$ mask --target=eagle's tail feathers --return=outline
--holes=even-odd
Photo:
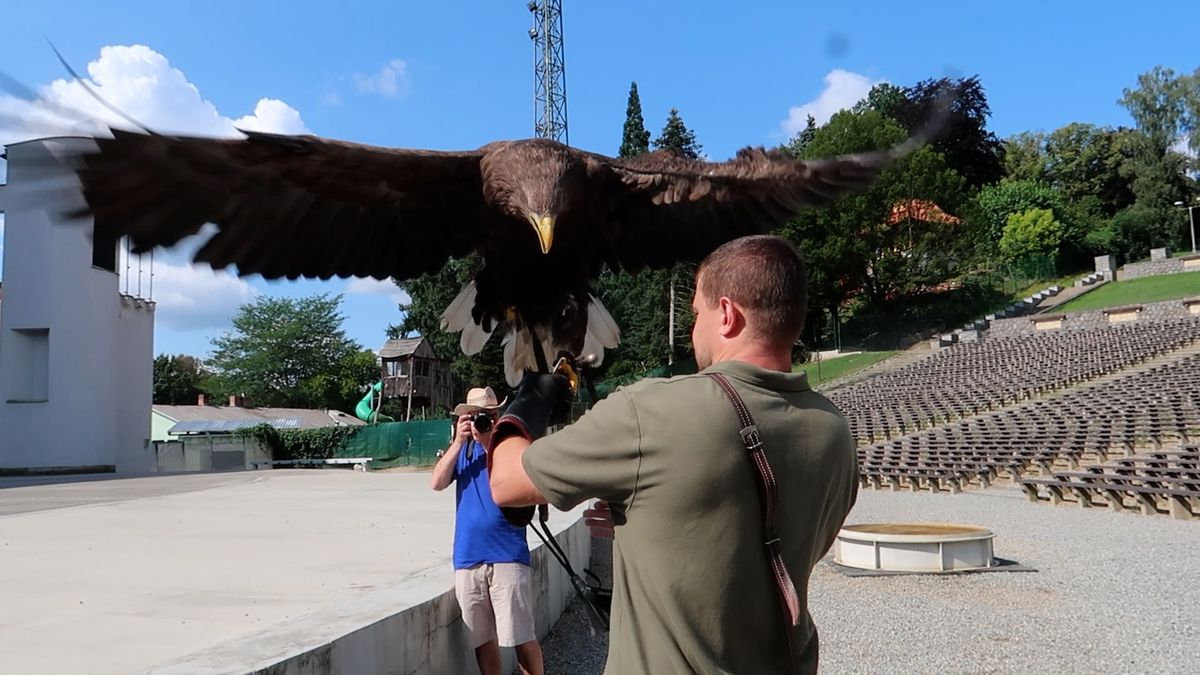
[[[465,355],[472,356],[479,353],[486,344],[491,335],[491,331],[486,331],[479,325],[472,322],[462,329],[460,341],[460,347]]]
[[[468,282],[442,314],[441,321],[441,329],[450,332],[461,331],[473,324],[472,310],[475,304],[477,293],[475,281]]]
[[[548,337],[535,336],[531,328],[525,327],[520,329],[512,328],[504,338],[504,363],[506,380],[510,386],[516,387],[520,382],[526,371],[536,372],[538,368],[537,361],[534,350],[533,340],[538,339],[547,358],[551,360],[558,351]]]
[[[518,386],[526,371],[538,371],[533,341],[538,340],[547,359],[552,363],[560,352],[570,350],[568,345],[555,344],[548,330],[526,324],[520,328],[511,326],[503,339],[505,376],[510,386]],[[587,325],[583,345],[583,353],[576,356],[589,359],[590,366],[602,365],[605,349],[615,349],[620,343],[620,331],[614,319],[598,298],[589,295]]]
[[[503,338],[503,360],[504,364],[506,381],[510,386],[514,387],[518,385],[522,375],[522,371],[515,366],[516,360],[516,354],[518,339],[515,329],[510,329],[509,333]]]
[[[580,356],[583,358],[591,357],[589,364],[593,367],[597,367],[603,363],[604,349],[589,325],[589,328],[586,333],[583,345],[583,352]]]
[[[620,342],[620,330],[610,313],[596,296],[590,294],[590,302],[588,306],[588,312],[587,331],[602,347],[610,349],[616,348]],[[602,358],[603,354],[601,350],[596,356]]]

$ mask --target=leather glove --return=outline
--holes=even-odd
[[[571,396],[569,383],[566,377],[562,375],[539,373],[530,373],[523,378],[513,401],[496,424],[487,456],[487,466],[490,474],[493,458],[491,452],[500,441],[512,435],[518,435],[531,442],[546,435],[549,426],[567,420],[570,408]],[[522,527],[527,525],[534,519],[535,506],[520,507],[499,507],[508,522],[515,526]],[[549,513],[543,504],[541,508],[543,521]]]
[[[519,435],[531,442],[546,435],[549,426],[566,421],[570,412],[571,394],[568,378],[560,374],[530,373],[524,377],[512,402],[497,423],[493,436],[493,446],[508,436]]]

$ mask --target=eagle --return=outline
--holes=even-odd
[[[864,188],[888,165],[918,146],[928,134],[918,134],[892,149],[800,162],[782,150],[747,146],[726,162],[696,160],[666,148],[629,158],[613,158],[546,139],[505,140],[462,152],[380,147],[308,135],[284,135],[242,130],[244,139],[192,137],[110,127],[74,164],[85,204],[71,216],[92,218],[97,237],[128,237],[135,254],[173,245],[211,223],[216,230],[194,254],[194,262],[270,279],[355,277],[404,280],[439,271],[450,259],[477,253],[484,264],[442,314],[442,329],[460,333],[460,347],[468,356],[479,352],[495,332],[503,339],[506,380],[515,387],[526,370],[545,369],[545,356],[565,352],[598,362],[619,343],[620,329],[594,293],[593,282],[604,268],[632,273],[701,259],[724,242],[744,235],[768,232],[806,208],[827,204],[846,192]]]

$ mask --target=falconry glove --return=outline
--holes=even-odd
[[[496,424],[487,458],[487,465],[490,476],[493,459],[492,451],[504,439],[513,436],[520,436],[531,442],[546,435],[549,426],[566,420],[569,411],[571,392],[569,381],[563,374],[531,373],[524,377],[513,401]],[[521,507],[500,507],[501,512],[510,523],[516,526],[525,526],[531,522],[535,512],[535,506]]]
[[[532,442],[546,435],[549,426],[565,421],[570,413],[571,391],[568,379],[561,374],[531,373],[524,377],[513,401],[497,422],[493,438],[493,446],[511,435],[518,435]]]

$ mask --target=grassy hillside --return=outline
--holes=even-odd
[[[1068,312],[1084,311],[1124,305],[1149,303],[1200,295],[1200,272],[1183,273],[1141,278],[1107,284],[1061,306],[1057,311]]]
[[[813,386],[829,382],[857,371],[879,362],[894,355],[898,351],[867,352],[824,360],[818,365],[815,361],[802,364],[797,364],[794,368],[794,372],[804,372],[808,373],[809,384]]]

